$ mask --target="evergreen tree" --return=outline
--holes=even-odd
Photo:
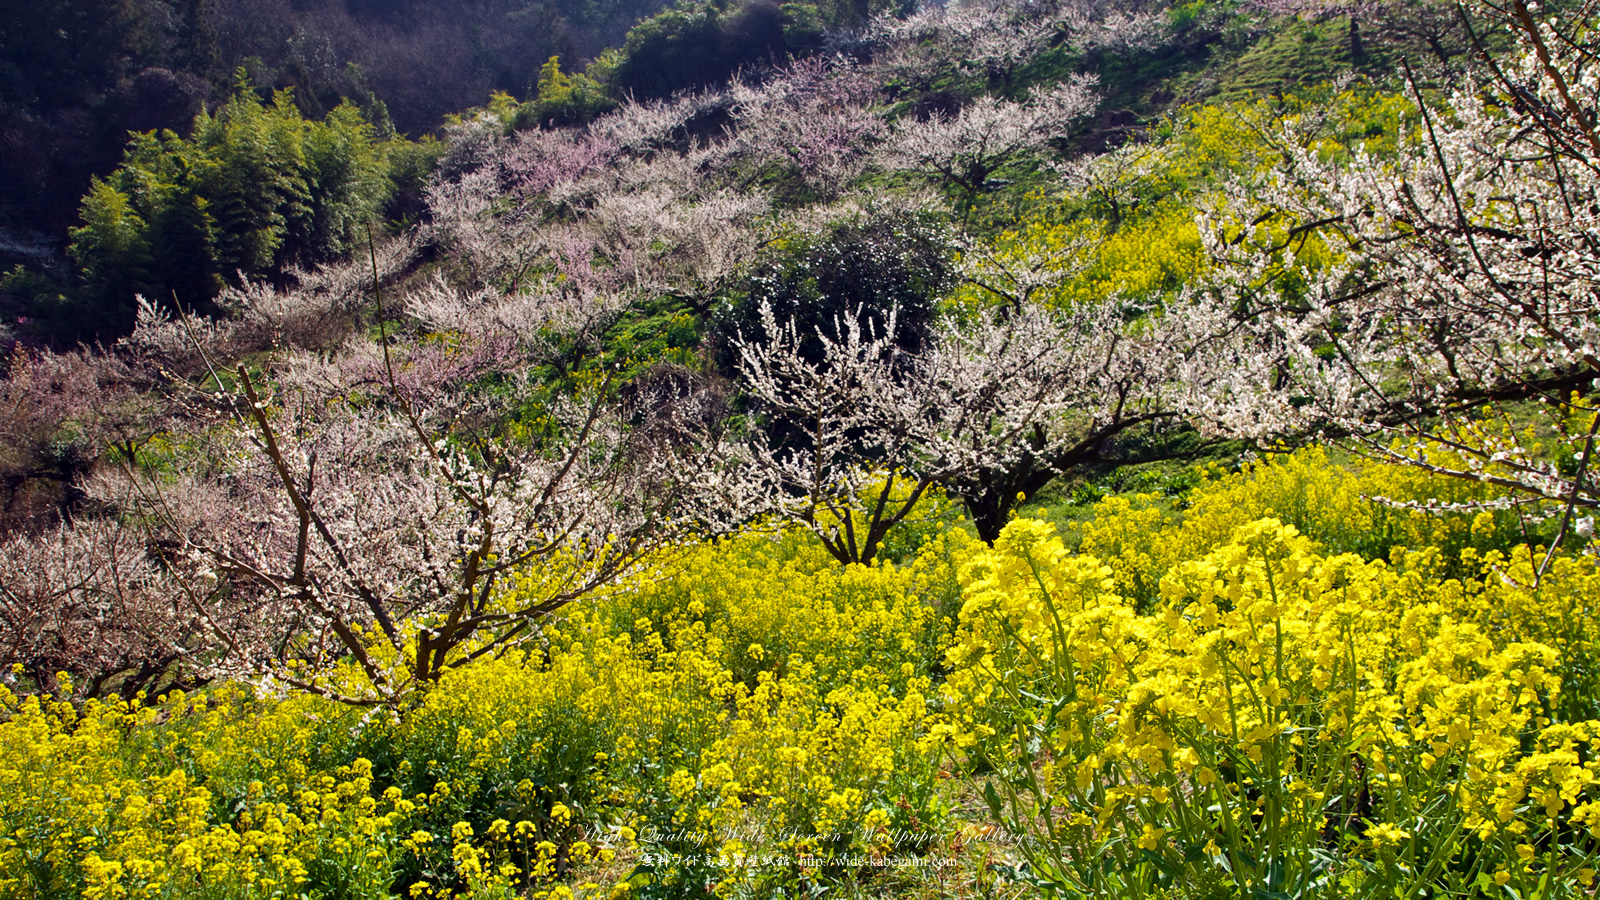
[[[388,145],[377,141],[372,126],[355,106],[343,103],[319,123],[303,119],[288,92],[280,92],[267,105],[242,78],[236,95],[213,114],[198,115],[190,140],[169,132],[136,134],[130,141],[121,166],[105,180],[97,180],[82,204],[82,225],[71,232],[72,253],[82,270],[87,303],[124,327],[131,325],[135,293],[163,302],[175,299],[186,308],[204,308],[229,279],[275,275],[291,264],[315,265],[346,254],[389,195]]]
[[[134,208],[129,196],[108,182],[95,178],[81,208],[84,226],[72,230],[72,253],[83,270],[83,278],[97,298],[103,298],[102,314],[122,327],[131,327],[134,308],[132,297],[148,284],[153,259],[145,221]]]

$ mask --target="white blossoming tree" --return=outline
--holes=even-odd
[[[1330,160],[1313,148],[1285,141],[1282,165],[1260,183],[1238,186],[1234,201],[1203,219],[1211,254],[1230,263],[1218,292],[1238,313],[1241,356],[1254,360],[1256,418],[1284,429],[1316,429],[1352,437],[1370,454],[1450,477],[1491,483],[1561,518],[1555,543],[1600,500],[1589,465],[1599,424],[1593,394],[1600,371],[1600,137],[1593,112],[1600,99],[1600,71],[1590,47],[1595,22],[1588,8],[1576,17],[1542,13],[1522,0],[1477,5],[1467,21],[1509,27],[1520,51],[1505,63],[1487,62],[1478,77],[1442,99],[1412,88],[1419,115],[1393,156],[1358,149],[1349,160]]]
[[[449,287],[436,280],[419,288],[414,313],[450,326],[447,341],[425,333],[354,341],[333,354],[283,351],[265,369],[225,357],[232,330],[192,319],[146,318],[134,346],[157,346],[185,335],[203,367],[203,378],[171,382],[170,405],[196,410],[203,427],[180,446],[130,446],[119,471],[104,473],[90,486],[99,500],[147,528],[184,622],[195,622],[208,639],[210,671],[368,705],[399,704],[455,666],[502,653],[536,635],[540,619],[625,577],[686,530],[712,534],[737,513],[715,481],[722,419],[719,395],[694,378],[655,379],[623,392],[603,370],[587,365],[564,382],[546,383],[538,373],[569,340],[582,339],[599,299],[584,292],[544,291],[507,324],[488,290]]]
[[[1232,355],[1215,352],[1211,328],[1231,328],[1225,316],[1190,315],[1178,308],[1157,312],[1133,310],[1117,298],[1060,310],[1035,301],[940,317],[918,353],[907,353],[894,341],[895,322],[866,315],[840,316],[831,332],[820,335],[821,354],[801,352],[807,337],[763,308],[763,334],[740,336],[738,367],[760,417],[784,427],[755,431],[740,449],[749,485],[770,501],[769,510],[811,528],[841,562],[870,562],[890,529],[908,518],[929,489],[937,486],[964,503],[984,538],[993,541],[1019,503],[1074,466],[1105,459],[1110,442],[1138,427],[1178,425],[1219,405],[1214,397],[1235,387],[1211,367],[1233,365]]]

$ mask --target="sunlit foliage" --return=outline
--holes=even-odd
[[[280,93],[269,106],[246,84],[217,113],[197,116],[189,139],[170,132],[134,134],[119,168],[105,179],[96,179],[82,206],[83,225],[72,232],[72,254],[84,270],[89,291],[127,327],[131,325],[135,293],[190,308],[208,305],[227,280],[274,274],[289,264],[316,265],[348,253],[391,190],[384,146],[356,106],[342,104],[320,122],[304,120],[288,93]]]

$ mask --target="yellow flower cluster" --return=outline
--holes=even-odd
[[[0,897],[173,898],[262,898],[300,894],[308,882],[339,888],[347,897],[387,897],[398,829],[413,807],[395,792],[374,797],[372,764],[360,757],[313,772],[308,764],[326,729],[350,713],[307,699],[258,706],[236,689],[222,688],[200,703],[173,697],[162,709],[89,701],[82,709],[32,696],[19,699],[0,688],[0,702],[6,715],[0,734]]]
[[[1032,877],[1073,896],[1178,896],[1559,894],[1593,882],[1600,830],[1600,668],[1595,661],[1600,568],[1592,557],[1542,553],[1512,511],[1435,513],[1403,505],[1423,498],[1470,504],[1494,499],[1485,486],[1334,458],[1315,448],[1204,476],[1182,507],[1152,495],[1107,498],[1064,534],[1035,519],[1014,520],[991,549],[955,527],[879,564],[840,566],[809,533],[760,533],[684,547],[605,597],[569,608],[520,649],[450,670],[404,710],[363,711],[307,696],[269,697],[227,683],[157,703],[67,703],[0,692],[0,898],[553,898],[619,891],[796,894],[862,874],[840,860],[880,859],[944,843],[957,799],[940,788],[939,766],[951,756],[969,771]],[[551,569],[507,590],[539,593]]]
[[[1013,271],[1028,271],[1033,278],[1046,271],[1061,281],[1040,299],[1063,308],[1117,294],[1139,299],[1158,298],[1172,292],[1207,266],[1191,206],[1173,203],[1107,232],[1099,223],[1079,221],[1054,222],[1061,212],[1045,208],[1013,230],[1004,231],[992,239],[985,262],[995,273],[957,287],[949,301],[956,308],[980,308],[998,303],[1002,295],[1021,293],[1022,286],[1011,281]],[[1043,203],[1043,197],[1030,198]]]
[[[971,544],[963,532],[926,541],[920,554],[903,565],[838,566],[816,542],[751,535],[691,552],[664,578],[598,613],[651,628],[656,664],[692,668],[698,681],[711,687],[718,707],[694,727],[701,741],[679,731],[649,755],[673,767],[667,783],[672,808],[648,824],[658,832],[698,837],[673,842],[674,848],[714,860],[701,874],[731,890],[736,885],[797,878],[797,855],[872,851],[876,834],[940,824],[946,812],[934,791],[937,757],[930,731],[930,671],[938,660],[946,624],[938,603],[953,596],[955,563]],[[739,860],[777,855],[784,865],[742,866]]]
[[[1221,546],[1173,564],[1158,578],[1159,599],[1142,614],[1118,592],[1114,570],[1091,556],[1070,554],[1051,526],[1034,520],[1013,521],[990,552],[977,554],[964,575],[967,596],[947,690],[960,722],[951,735],[969,756],[997,767],[987,789],[992,811],[1034,841],[1024,844],[1030,863],[1063,890],[1099,896],[1137,896],[1163,885],[1182,895],[1216,889],[1294,893],[1314,884],[1333,894],[1414,896],[1447,883],[1470,889],[1490,859],[1511,860],[1504,884],[1571,883],[1589,863],[1600,828],[1600,762],[1593,753],[1598,723],[1559,724],[1550,717],[1559,702],[1561,651],[1521,638],[1520,625],[1495,634],[1458,602],[1459,583],[1433,580],[1351,554],[1327,555],[1294,527],[1270,517],[1238,526]],[[1482,845],[1477,861],[1460,858],[1468,833]]]
[[[1483,484],[1434,475],[1412,467],[1359,460],[1338,461],[1321,445],[1290,453],[1269,455],[1234,472],[1204,471],[1202,483],[1187,496],[1187,508],[1178,514],[1163,497],[1152,494],[1113,495],[1096,504],[1091,517],[1070,529],[1082,552],[1102,560],[1112,568],[1118,592],[1145,606],[1157,600],[1160,578],[1181,561],[1198,558],[1229,539],[1235,527],[1267,516],[1284,521],[1331,550],[1354,553],[1368,559],[1391,559],[1398,551],[1410,551],[1408,566],[1423,566],[1428,555],[1434,575],[1478,575],[1486,552],[1506,551],[1527,538],[1526,524],[1513,509],[1482,509],[1497,496],[1496,489]],[[1460,511],[1440,512],[1454,504]]]
[[[1303,96],[1279,95],[1271,99],[1216,103],[1182,109],[1153,129],[1157,140],[1123,148],[1084,172],[1082,184],[1064,194],[1036,190],[1024,196],[1019,210],[1009,208],[989,247],[966,261],[981,274],[956,289],[949,300],[958,308],[989,305],[1026,290],[1013,273],[1027,272],[1031,281],[1047,273],[1059,280],[1042,300],[1064,306],[1118,295],[1142,302],[1170,297],[1210,266],[1196,221],[1195,211],[1222,206],[1216,190],[1231,177],[1264,173],[1282,162],[1277,142],[1286,134],[1326,157],[1348,156],[1359,146],[1378,158],[1393,153],[1403,133],[1401,125],[1417,113],[1405,95],[1366,90],[1311,90]],[[1338,258],[1338,252],[1315,233],[1291,234],[1281,221],[1253,222],[1263,249],[1277,255],[1290,246],[1299,262],[1314,264]]]
[[[1110,497],[1095,505],[1092,516],[1068,529],[1082,553],[1101,560],[1112,569],[1116,591],[1146,610],[1159,602],[1159,580],[1182,562],[1197,558],[1228,540],[1236,527],[1266,516],[1291,524],[1330,553],[1349,552],[1368,560],[1383,559],[1411,576],[1414,592],[1422,592],[1459,619],[1476,623],[1497,647],[1520,641],[1538,641],[1559,650],[1557,669],[1564,684],[1557,713],[1567,722],[1600,717],[1600,668],[1590,662],[1600,657],[1600,568],[1593,557],[1556,554],[1541,574],[1546,549],[1528,542],[1531,534],[1554,523],[1527,518],[1514,507],[1494,508],[1499,489],[1483,483],[1434,475],[1413,467],[1360,460],[1337,461],[1325,447],[1311,447],[1291,453],[1270,455],[1233,473],[1207,472],[1181,512],[1160,496],[1145,494]],[[1444,465],[1459,464],[1458,454],[1434,447],[1431,457]]]
[[[935,824],[943,811],[932,791],[936,758],[928,734],[929,669],[938,661],[943,624],[935,601],[954,592],[954,560],[968,544],[961,534],[927,542],[921,555],[903,565],[840,566],[816,543],[801,535],[754,535],[692,547],[599,602],[575,609],[543,630],[543,647],[453,670],[380,742],[406,750],[396,776],[426,810],[415,819],[428,838],[407,844],[422,864],[417,896],[449,896],[463,882],[475,898],[543,890],[570,867],[605,862],[615,850],[636,850],[632,838],[595,845],[594,827],[607,822],[641,836],[649,852],[652,835],[694,833],[693,855],[730,861],[701,873],[724,883],[781,876],[795,867],[747,868],[730,862],[758,850],[794,855],[818,835],[845,834],[847,850],[867,815],[884,807]],[[484,817],[484,810],[500,810],[502,827]]]
[[[945,811],[934,789],[937,755],[930,741],[930,674],[939,661],[958,592],[954,571],[970,540],[957,533],[931,541],[905,563],[841,567],[806,535],[751,535],[715,544],[688,546],[648,575],[549,623],[533,646],[452,670],[403,711],[365,711],[306,696],[270,699],[230,684],[152,705],[90,702],[79,708],[44,697],[0,697],[0,898],[261,898],[299,896],[473,898],[570,895],[576,873],[627,877],[630,854],[661,848],[668,831],[701,831],[699,877],[726,883],[800,878],[795,856],[821,847],[864,849],[895,826],[938,826]],[[722,863],[723,855],[761,850],[779,860],[761,869]],[[634,879],[668,881],[680,875],[657,866]]]

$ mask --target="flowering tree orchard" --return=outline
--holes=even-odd
[[[1255,367],[1258,416],[1286,430],[1319,428],[1352,436],[1373,455],[1448,476],[1494,483],[1530,503],[1561,511],[1558,542],[1571,526],[1590,527],[1577,513],[1600,505],[1589,463],[1600,423],[1591,395],[1600,372],[1600,245],[1600,136],[1594,117],[1600,86],[1592,50],[1593,8],[1574,16],[1541,13],[1520,0],[1473,9],[1517,37],[1519,51],[1505,63],[1484,58],[1484,72],[1443,100],[1413,89],[1420,118],[1392,158],[1360,149],[1348,160],[1329,160],[1313,147],[1285,140],[1283,162],[1262,184],[1241,185],[1234,201],[1203,218],[1210,252],[1231,263],[1219,295],[1241,313],[1241,367]]]

